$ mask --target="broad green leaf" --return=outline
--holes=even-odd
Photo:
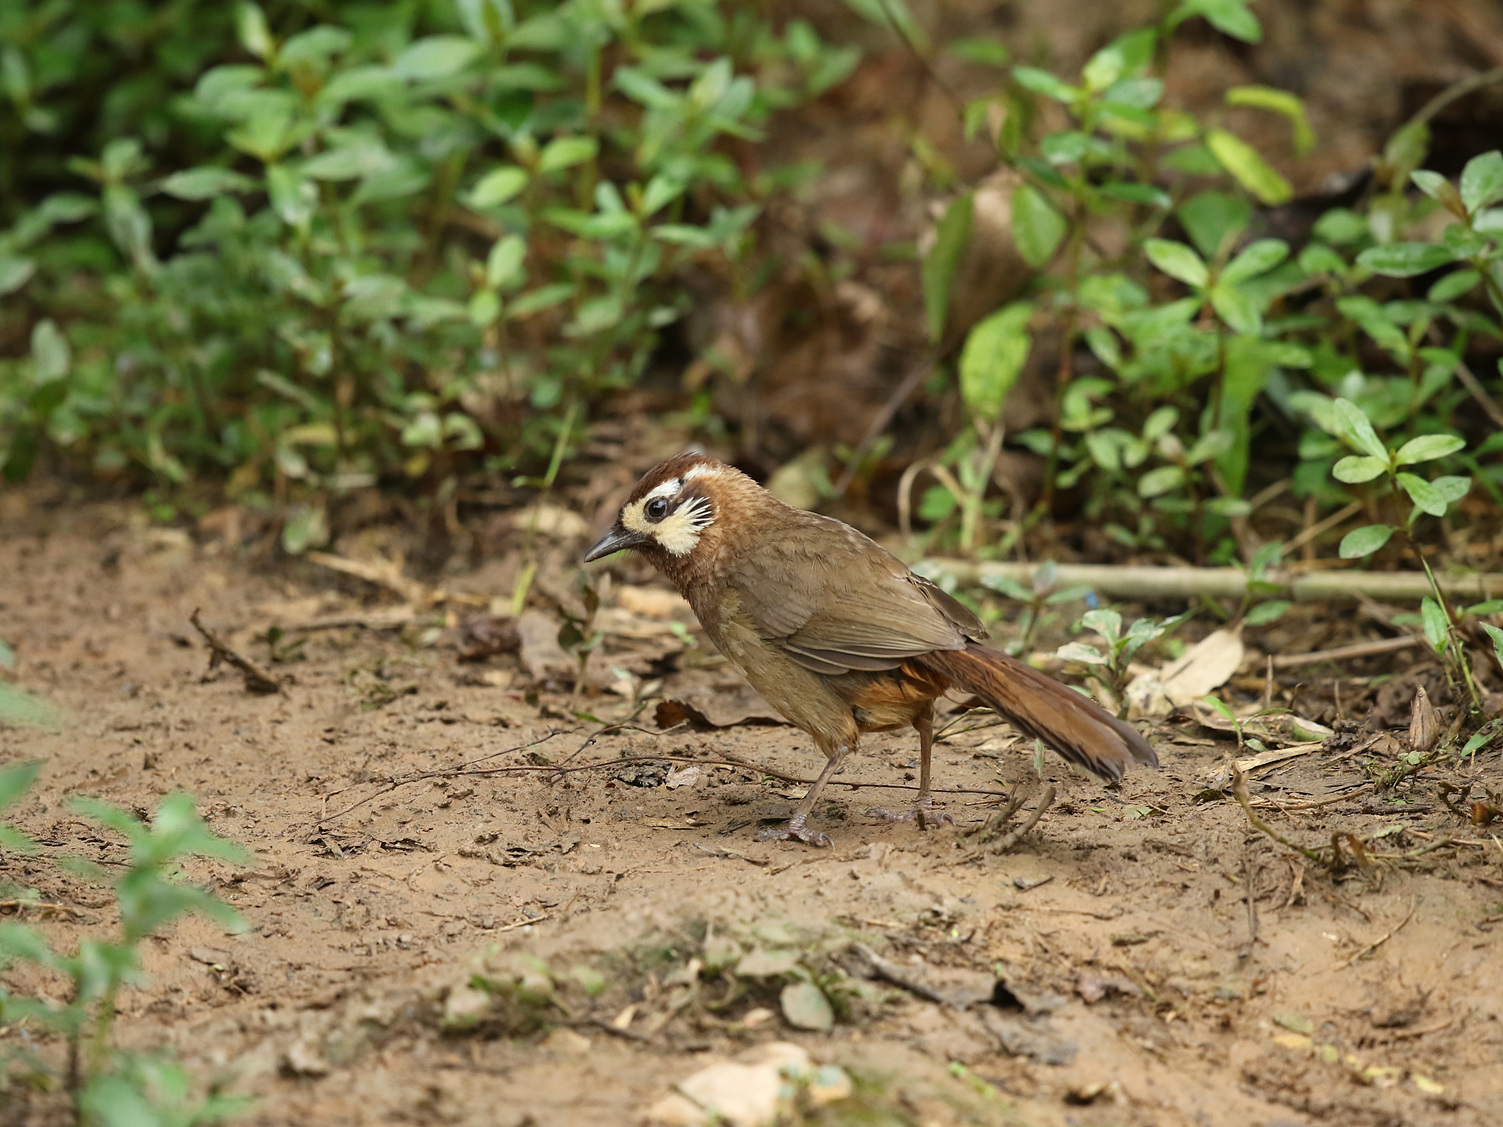
[[[247,192],[257,188],[258,184],[249,177],[229,169],[214,167],[202,167],[174,173],[162,180],[161,186],[164,191],[178,199],[199,200],[209,199],[227,192]]]
[[[1448,619],[1440,605],[1429,595],[1422,600],[1421,611],[1422,624],[1426,639],[1438,654],[1444,654],[1448,648]]]
[[[1239,237],[1251,222],[1252,214],[1251,206],[1245,199],[1222,191],[1209,190],[1198,194],[1179,206],[1176,213],[1194,245],[1206,259],[1215,258],[1225,245]]]
[[[1340,436],[1358,450],[1386,463],[1389,457],[1389,452],[1377,435],[1365,412],[1348,399],[1338,397],[1333,405]]]
[[[1419,436],[1403,444],[1396,453],[1394,457],[1395,464],[1401,466],[1425,462],[1448,456],[1464,448],[1466,443],[1462,437],[1450,435],[1433,434]]]
[[[1110,608],[1099,608],[1087,612],[1081,617],[1080,624],[1082,628],[1092,630],[1101,635],[1109,645],[1115,646],[1122,636],[1122,620],[1119,612]]]
[[[466,314],[471,323],[479,329],[490,325],[500,316],[502,305],[499,295],[493,288],[483,288],[475,292],[468,303]]]
[[[1447,273],[1432,285],[1426,296],[1427,300],[1436,304],[1447,304],[1468,293],[1481,282],[1483,276],[1475,269],[1462,269]]]
[[[1261,41],[1261,26],[1255,15],[1249,10],[1250,0],[1183,0],[1170,16],[1170,27],[1176,26],[1186,19],[1201,15],[1219,31],[1248,43],[1256,43]]]
[[[1150,498],[1160,496],[1177,488],[1184,482],[1184,470],[1175,464],[1158,467],[1144,474],[1138,481],[1138,492],[1141,497]]]
[[[1292,199],[1292,188],[1287,180],[1269,165],[1253,147],[1234,134],[1222,129],[1211,129],[1206,136],[1206,144],[1219,163],[1245,188],[1266,206],[1278,206]]]
[[[1012,198],[1011,226],[1015,242],[1025,262],[1036,269],[1045,265],[1054,255],[1067,231],[1067,222],[1044,195],[1030,185],[1024,184],[1016,190]]]
[[[1289,245],[1283,241],[1276,239],[1261,239],[1250,244],[1235,256],[1220,272],[1219,278],[1223,283],[1234,284],[1265,273],[1281,263],[1289,256]]]
[[[1430,515],[1438,517],[1444,516],[1450,503],[1470,489],[1470,480],[1466,478],[1453,478],[1449,480],[1464,482],[1466,487],[1458,496],[1454,496],[1456,489],[1448,484],[1442,487],[1439,483],[1448,479],[1441,478],[1431,482],[1409,473],[1398,473],[1395,480],[1408,495],[1418,509]]]
[[[1151,238],[1144,241],[1144,250],[1152,264],[1166,274],[1193,287],[1200,288],[1206,284],[1209,274],[1206,264],[1194,250],[1184,244],[1159,238]]]
[[[1255,335],[1261,331],[1262,325],[1261,313],[1254,301],[1243,291],[1234,286],[1217,282],[1207,293],[1212,306],[1220,318],[1238,334]]]
[[[1028,303],[1018,303],[1003,308],[979,322],[969,333],[959,360],[960,383],[963,397],[970,410],[990,423],[1000,416],[1005,401],[1025,363],[1031,346],[1028,324],[1034,308]]]
[[[487,259],[487,284],[499,290],[511,288],[521,280],[523,263],[527,249],[527,243],[520,235],[512,234],[499,239],[494,245]]]
[[[1290,601],[1278,600],[1273,600],[1258,604],[1251,608],[1245,617],[1245,624],[1252,626],[1258,626],[1268,624],[1282,617],[1292,605]]]
[[[247,1],[243,0],[236,8],[236,22],[237,34],[241,44],[248,52],[264,60],[274,52],[274,43],[264,14],[260,7]]]
[[[1442,244],[1423,242],[1398,242],[1368,248],[1359,254],[1356,261],[1359,266],[1377,273],[1394,277],[1408,277],[1430,272],[1455,260],[1455,253]]]
[[[1411,180],[1427,195],[1441,203],[1449,211],[1461,218],[1466,218],[1467,210],[1455,185],[1443,175],[1432,171],[1416,170],[1410,173]]]
[[[941,340],[949,309],[949,294],[960,262],[970,243],[973,213],[973,197],[967,193],[956,198],[946,210],[936,229],[935,241],[924,260],[921,271],[926,319],[930,342],[937,343]]]
[[[36,263],[33,259],[7,255],[0,252],[0,296],[14,292],[26,284],[35,273]]]
[[[616,68],[613,78],[615,85],[629,98],[648,108],[669,111],[678,110],[683,97],[671,90],[656,78],[635,67],[624,66]]]
[[[598,142],[594,137],[582,136],[566,136],[556,138],[548,143],[542,150],[537,167],[540,174],[559,170],[579,164],[594,158],[598,150]]]
[[[1232,87],[1225,93],[1226,104],[1261,108],[1282,115],[1290,121],[1293,128],[1296,152],[1300,155],[1306,155],[1315,145],[1315,136],[1309,122],[1303,102],[1296,96],[1286,91],[1259,85]]]
[[[461,71],[481,53],[481,45],[468,37],[453,35],[435,35],[419,39],[406,48],[396,59],[392,69],[398,74],[414,81],[434,81],[449,77]]]
[[[1342,540],[1338,550],[1339,558],[1346,559],[1362,558],[1372,554],[1384,546],[1390,538],[1395,530],[1392,526],[1382,524],[1361,527],[1347,534]]]
[[[486,208],[498,206],[511,200],[526,187],[528,179],[527,172],[517,166],[504,165],[487,172],[472,188],[467,198],[468,205],[473,208]]]
[[[1461,175],[1459,187],[1461,199],[1469,214],[1474,214],[1503,198],[1503,152],[1494,150],[1472,158],[1465,166]]]
[[[1081,95],[1081,91],[1065,83],[1046,71],[1033,67],[1019,66],[1013,68],[1012,75],[1015,81],[1025,88],[1060,102],[1071,103]]]
[[[40,384],[62,379],[67,375],[71,364],[71,352],[67,341],[52,318],[43,318],[36,323],[31,334],[31,351],[33,363],[33,378],[35,383]]]
[[[1354,484],[1373,480],[1386,472],[1389,467],[1387,460],[1363,455],[1350,455],[1339,459],[1332,469],[1333,476],[1338,480],[1348,484]]]
[[[1095,648],[1084,643],[1076,642],[1070,642],[1059,647],[1056,651],[1056,656],[1064,660],[1093,665],[1108,665],[1108,658]]]
[[[10,805],[31,788],[40,772],[42,764],[41,760],[28,760],[0,769],[0,810]]]

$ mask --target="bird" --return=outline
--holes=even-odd
[[[1012,657],[983,644],[988,631],[968,608],[861,532],[841,521],[784,504],[736,467],[691,450],[649,468],[620,507],[613,525],[583,557],[587,563],[629,548],[646,558],[687,600],[709,639],[776,711],[807,734],[825,757],[825,765],[784,826],[759,832],[759,840],[792,840],[828,848],[832,839],[806,822],[822,790],[865,733],[914,728],[920,743],[919,794],[912,814],[921,829],[953,821],[934,804],[930,790],[935,700],[953,688],[974,694],[1018,728],[1103,779],[1116,781],[1132,764],[1158,766],[1156,752],[1139,731],[1081,694]]]

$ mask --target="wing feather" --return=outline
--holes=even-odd
[[[739,597],[741,608],[761,636],[785,650],[791,658],[815,672],[831,674],[852,670],[879,670],[897,667],[903,659],[938,650],[962,650],[969,641],[985,637],[985,630],[969,610],[929,582],[913,574],[901,561],[861,533],[839,522],[800,511],[798,525],[818,523],[803,536],[797,524],[782,535],[765,536],[757,551],[734,562],[726,579]]]

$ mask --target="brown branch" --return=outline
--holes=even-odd
[[[231,665],[242,673],[247,691],[263,694],[285,693],[283,682],[260,665],[238,653],[216,633],[202,625],[200,621],[201,610],[196,607],[190,616],[190,622],[204,639],[211,652],[209,664],[204,680],[222,663]]]

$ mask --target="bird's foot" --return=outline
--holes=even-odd
[[[832,848],[834,843],[828,835],[820,831],[807,828],[803,816],[793,818],[782,826],[763,830],[757,833],[757,840],[767,842],[794,839],[815,847]]]
[[[946,812],[936,806],[931,798],[926,797],[918,801],[910,811],[890,811],[884,808],[874,807],[868,809],[867,813],[884,821],[893,822],[915,822],[919,829],[936,828],[943,825],[955,825],[954,819]]]

